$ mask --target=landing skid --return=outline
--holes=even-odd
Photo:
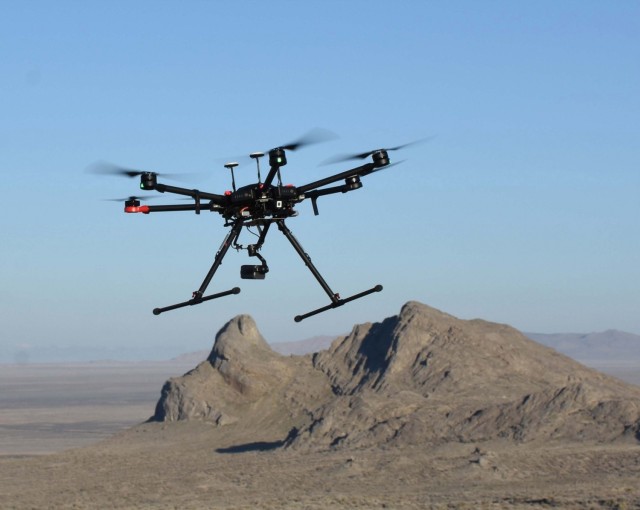
[[[330,304],[326,306],[317,309],[302,315],[297,315],[294,319],[295,322],[299,322],[307,318],[331,309],[336,308],[356,299],[366,296],[374,292],[379,292],[383,290],[382,285],[377,285],[373,288],[344,299],[336,298],[336,301],[334,301]]]
[[[190,300],[165,307],[161,308],[156,308],[152,311],[154,315],[158,315],[164,312],[172,310],[179,308],[196,305],[201,303],[207,301],[233,294],[238,294],[242,291],[239,287],[235,287],[229,290],[207,296],[200,298],[197,297]]]

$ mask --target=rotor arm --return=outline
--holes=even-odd
[[[264,186],[267,188],[272,184],[273,180],[278,173],[280,167],[278,166],[271,166],[268,174],[264,182]]]
[[[315,216],[319,215],[317,204],[317,197],[338,193],[345,193],[363,187],[359,177],[360,176],[350,176],[345,179],[346,183],[343,185],[326,188],[319,190],[313,190],[305,194],[305,198],[311,198],[313,209]]]
[[[367,163],[367,164],[342,172],[302,186],[297,187],[297,191],[302,194],[308,194],[308,192],[335,182],[346,179],[350,177],[357,177],[366,176],[374,171],[379,167],[374,163]]]
[[[135,206],[125,206],[125,212],[130,213],[141,213],[148,214],[152,212],[164,212],[187,211],[198,211],[203,209],[211,209],[206,205],[204,207],[193,204],[173,204],[171,205],[163,205],[149,206],[145,205]]]
[[[199,191],[199,190],[183,188],[158,183],[152,188],[150,188],[162,193],[171,193],[189,197],[196,199],[197,198],[210,201],[216,205],[222,206],[228,204],[228,199],[226,196],[222,195]]]
[[[193,198],[198,202],[203,199],[208,200],[217,205],[224,206],[228,201],[227,196],[210,193],[200,191],[196,189],[190,189],[163,184],[157,182],[158,174],[151,172],[143,172],[140,176],[140,188],[143,190],[155,190],[162,193],[172,193]]]

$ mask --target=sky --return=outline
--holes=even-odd
[[[640,3],[633,1],[374,1],[76,1],[3,2],[0,23],[0,172],[3,184],[0,255],[0,362],[96,359],[164,359],[186,352],[209,349],[219,328],[237,314],[250,314],[269,343],[348,333],[354,324],[379,321],[398,313],[404,303],[414,299],[464,319],[481,318],[538,333],[585,332],[619,329],[640,335]],[[125,215],[121,204],[103,200],[139,194],[138,180],[87,173],[96,161],[160,172],[196,174],[189,183],[165,182],[220,194],[231,187],[224,161],[288,143],[316,127],[332,130],[340,138],[288,154],[284,182],[302,185],[349,168],[349,164],[318,165],[332,155],[398,145],[430,136],[429,142],[390,154],[400,164],[363,179],[363,189],[318,199],[319,217],[307,202],[297,205],[300,215],[287,223],[332,289],[345,297],[382,283],[384,290],[296,324],[292,317],[328,304],[327,296],[279,231],[270,232],[262,251],[271,269],[264,281],[239,280],[239,265],[256,263],[243,252],[229,252],[209,288],[210,293],[241,286],[241,294],[154,316],[151,309],[189,299],[207,272],[226,232],[219,214],[168,213]],[[256,181],[254,166],[247,162],[236,170],[238,186]],[[149,204],[175,203],[165,196]]]

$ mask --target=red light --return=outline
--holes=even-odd
[[[149,214],[150,210],[149,211],[149,206],[143,205],[141,206],[125,206],[124,210],[126,214],[127,213],[140,213]]]

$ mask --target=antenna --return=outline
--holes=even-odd
[[[264,156],[264,152],[255,152],[250,154],[251,158],[256,160],[257,166],[258,183],[261,184],[261,179],[260,170],[259,159]]]
[[[236,187],[234,173],[234,167],[238,166],[238,162],[229,162],[224,165],[224,167],[230,169],[232,178],[232,187],[234,192],[236,191]]]

